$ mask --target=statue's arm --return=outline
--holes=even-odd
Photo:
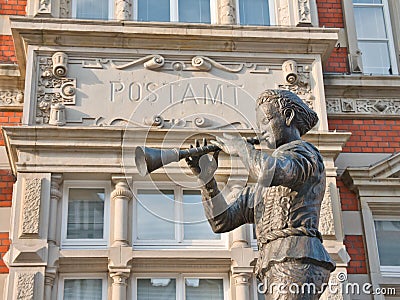
[[[323,170],[324,166],[320,155],[309,151],[303,147],[299,147],[290,151],[286,151],[277,157],[273,157],[264,152],[256,149],[251,145],[247,145],[239,154],[240,158],[248,170],[249,170],[250,176],[257,180],[263,186],[271,186],[281,185],[293,187],[303,182],[313,174],[316,168]]]
[[[232,204],[228,205],[225,200],[224,197],[217,187],[217,183],[214,178],[202,187],[202,197],[205,214],[212,228],[215,233],[221,233],[230,231],[244,224],[250,223],[254,223],[254,195],[253,191],[250,187],[246,187],[237,197]]]

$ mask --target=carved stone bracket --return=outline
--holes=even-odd
[[[24,96],[22,91],[16,90],[0,90],[0,107],[16,107],[14,106],[22,107],[23,102],[24,100]]]
[[[76,98],[76,78],[66,78],[67,72],[67,64],[68,58],[65,53],[58,52],[53,55],[53,58],[45,57],[40,58],[39,63],[39,74],[37,90],[37,103],[36,122],[39,124],[48,124],[50,119],[50,111],[52,106],[56,108],[55,104],[74,105]]]
[[[298,95],[310,108],[314,109],[314,104],[315,98],[312,92],[310,81],[310,76],[311,68],[309,65],[301,66],[296,65],[296,68],[292,67],[288,69],[288,66],[293,65],[294,60],[292,64],[289,64],[287,60],[283,65],[283,69],[285,77],[285,84],[278,85],[279,89],[283,89],[288,90]]]
[[[356,114],[391,116],[400,116],[400,98],[388,99],[366,99],[344,98],[327,98],[326,101],[327,109],[327,113],[330,114],[351,115]]]
[[[50,16],[51,14],[51,0],[39,0],[39,7],[37,13],[39,15],[46,15]]]
[[[296,20],[296,26],[300,26],[298,27],[305,26],[312,26],[311,22],[311,15],[310,10],[311,12],[310,5],[310,0],[299,0],[297,1],[298,11],[298,20]]]

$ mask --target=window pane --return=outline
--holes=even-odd
[[[136,218],[137,222],[137,239],[142,240],[175,240],[175,229],[174,222],[175,218],[174,209],[174,190],[138,190],[137,214]]]
[[[399,242],[400,240],[400,221],[375,221],[375,226],[380,262],[381,266],[400,266],[400,246]]]
[[[185,278],[185,288],[186,300],[224,300],[223,285],[223,279],[209,279],[189,278]]]
[[[170,0],[138,0],[138,21],[155,21],[166,22],[170,21]]]
[[[64,295],[63,300],[79,300],[83,299],[100,300],[102,299],[102,279],[65,279],[64,282]]]
[[[210,6],[210,0],[179,0],[178,4],[179,10],[179,21],[182,22],[211,23]]]
[[[185,190],[183,193],[183,204],[184,226],[184,240],[215,240],[220,239],[220,234],[216,234],[212,231],[211,227],[206,219],[203,207],[201,194],[200,191]]]
[[[169,278],[154,278],[150,279],[137,279],[137,300],[167,300],[176,299],[176,280]]]
[[[77,8],[76,17],[82,19],[108,19],[108,10],[109,0],[75,0],[77,1],[76,6]]]
[[[354,11],[356,26],[357,35],[358,39],[386,39],[387,36],[385,26],[383,11],[383,7],[354,7]]]
[[[367,73],[376,74],[391,74],[391,67],[389,55],[389,51],[387,42],[359,42],[359,47],[362,53],[362,58],[364,73],[369,74]]]
[[[268,0],[239,0],[239,6],[240,24],[245,25],[270,25],[270,21],[269,10]]]
[[[104,217],[104,200],[105,198],[104,189],[89,189],[73,188],[69,189],[68,208],[67,233],[67,239],[103,239]]]
[[[382,0],[353,0],[353,3],[371,4],[381,4],[382,2]]]

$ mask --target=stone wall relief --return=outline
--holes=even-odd
[[[327,112],[328,114],[353,115],[358,115],[362,114],[369,115],[396,116],[400,115],[400,98],[384,98],[380,99],[358,98],[326,98]]]
[[[36,124],[47,124],[60,126],[65,125],[65,105],[75,105],[76,95],[76,78],[67,78],[68,66],[68,56],[62,52],[55,52],[51,58],[43,57],[39,59],[39,73],[38,84],[36,94],[37,103],[36,116]]]
[[[0,90],[0,107],[22,107],[24,99],[24,95],[22,91],[18,90],[10,90],[6,89],[8,90]]]

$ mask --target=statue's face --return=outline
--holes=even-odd
[[[282,145],[282,141],[284,140],[285,129],[287,126],[285,122],[285,119],[279,111],[273,104],[268,103],[264,103],[257,107],[256,113],[256,117],[257,125],[260,131],[260,142],[265,141],[270,149],[274,149]]]

